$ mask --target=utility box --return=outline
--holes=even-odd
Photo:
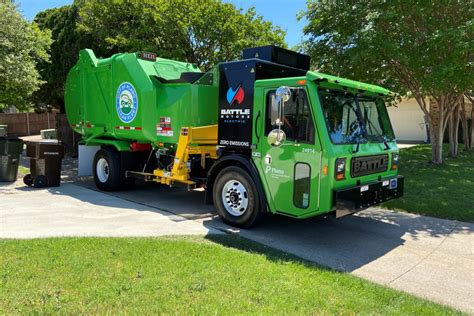
[[[86,176],[93,176],[93,163],[95,154],[102,148],[99,146],[91,146],[79,145],[78,148],[78,175],[79,177]]]
[[[43,139],[57,139],[57,130],[55,129],[45,129],[40,131],[41,137]]]
[[[18,175],[19,159],[21,153],[23,149],[23,141],[18,138],[14,138],[0,137],[0,182],[12,182],[16,180]]]
[[[53,187],[60,185],[61,168],[62,160],[64,156],[64,145],[60,142],[56,140],[45,140],[37,142],[28,142],[27,145],[26,155],[30,158],[30,174],[26,175],[23,180],[26,185],[36,187],[34,188]]]
[[[5,125],[0,125],[0,137],[6,137],[7,135],[7,127],[9,126]]]

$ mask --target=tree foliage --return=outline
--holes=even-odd
[[[79,49],[92,48],[97,56],[106,57],[116,53],[125,52],[148,51],[157,53],[161,57],[182,60],[196,64],[204,70],[219,62],[239,58],[244,47],[269,44],[284,46],[284,31],[256,14],[253,8],[246,11],[239,10],[234,5],[217,0],[76,0],[72,5],[39,13],[34,20],[43,28],[52,30],[54,42],[52,46],[52,64],[42,64],[42,73],[48,83],[39,93],[40,98],[56,105],[62,104],[64,82],[68,71],[77,60]]]
[[[408,2],[399,0],[391,1],[372,0],[368,1],[313,1],[308,2],[308,9],[303,15],[309,21],[304,30],[308,38],[303,44],[303,48],[313,57],[314,65],[322,70],[340,75],[380,84],[402,95],[408,95],[416,98],[427,118],[432,136],[437,143],[433,148],[433,162],[441,163],[441,148],[442,138],[447,122],[464,92],[474,85],[473,64],[469,62],[469,54],[474,50],[474,7],[471,1],[430,1],[416,0]],[[433,101],[432,107],[426,100],[431,97]]]
[[[147,50],[156,52],[159,56],[186,60],[206,69],[219,61],[234,59],[239,57],[243,48],[256,45],[271,44],[284,45],[284,32],[280,29],[256,14],[254,8],[244,11],[238,9],[232,4],[216,0],[136,0],[130,1],[112,0],[86,1],[80,5],[80,12],[81,20],[79,24],[81,29],[93,35],[105,55],[125,51]],[[99,40],[105,42],[101,46]]]
[[[37,14],[34,20],[41,29],[50,30],[54,40],[50,47],[51,55],[51,62],[41,62],[37,65],[41,75],[46,81],[39,91],[34,94],[34,101],[37,106],[45,104],[50,104],[59,107],[63,105],[64,86],[68,71],[77,62],[79,50],[91,42],[91,38],[77,30],[78,10],[76,6],[62,6],[64,7],[45,10]]]
[[[37,63],[41,61],[49,61],[48,49],[51,42],[50,31],[41,31],[35,23],[30,24],[25,20],[17,10],[16,5],[8,1],[0,2],[0,109],[12,105],[16,106],[20,110],[28,108],[30,95],[38,89],[43,82],[36,68]]]

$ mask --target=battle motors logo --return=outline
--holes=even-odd
[[[227,100],[230,105],[233,105],[236,101],[238,105],[242,104],[243,101],[245,96],[243,88],[239,85],[237,89],[233,90],[232,87],[229,88],[226,95]]]
[[[221,118],[225,119],[223,123],[245,123],[244,119],[250,119],[250,109],[230,108],[232,109],[221,109]],[[243,103],[245,95],[244,90],[240,84],[235,90],[231,87],[227,90],[226,98],[230,106],[240,105]]]
[[[134,120],[137,114],[138,106],[137,93],[135,89],[131,83],[127,82],[123,82],[117,90],[116,99],[116,110],[119,117],[121,121],[125,123],[129,123]]]

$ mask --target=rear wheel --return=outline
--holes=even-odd
[[[36,176],[33,181],[33,186],[36,188],[44,188],[48,185],[48,181],[46,176],[42,175],[38,175],[40,176]]]
[[[123,183],[123,176],[121,168],[120,160],[120,156],[118,152],[112,149],[107,148],[99,150],[95,155],[93,168],[94,174],[94,180],[97,187],[101,190],[108,191],[112,191],[120,189]]]
[[[214,203],[218,213],[224,222],[230,225],[243,228],[249,228],[255,225],[263,219],[265,213],[260,206],[259,194],[253,181],[249,174],[241,168],[237,167],[227,167],[218,174],[214,187],[213,193]]]

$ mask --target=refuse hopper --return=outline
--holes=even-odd
[[[23,180],[26,185],[38,188],[59,186],[60,184],[61,168],[62,160],[64,156],[64,146],[59,140],[41,140],[43,141],[27,142],[26,156],[30,158],[30,174],[26,175]]]
[[[23,141],[18,138],[4,137],[0,137],[0,182],[12,182],[17,179],[20,155],[23,149]]]

